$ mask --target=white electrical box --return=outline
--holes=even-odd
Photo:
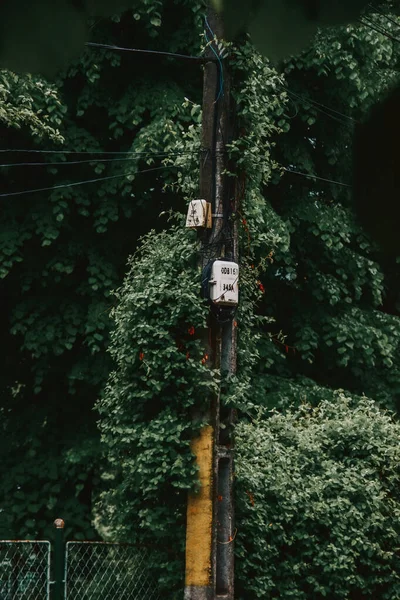
[[[229,306],[234,307],[238,305],[239,294],[238,291],[239,267],[237,263],[229,261],[220,260],[216,260],[212,265],[209,283],[209,294],[211,302],[216,305]]]
[[[210,203],[203,199],[198,199],[190,201],[188,208],[186,223],[186,227],[191,228],[211,228],[212,226],[211,203]]]

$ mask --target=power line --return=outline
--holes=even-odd
[[[363,17],[359,19],[359,22],[366,27],[375,31],[388,38],[394,41],[400,41],[400,40],[398,40],[393,36],[392,36],[390,32],[381,25],[377,23],[372,19],[367,16],[369,15],[363,15]]]
[[[134,160],[134,157],[128,157],[126,158],[121,158],[99,159],[96,158],[83,160],[71,161],[43,162],[30,162],[8,163],[0,164],[0,168],[2,167],[6,168],[13,167],[33,166],[35,167],[39,166],[42,167],[63,166],[83,164],[124,162]],[[163,158],[173,156],[176,154],[165,153],[167,154],[153,154],[149,154],[140,158],[144,158]],[[179,155],[188,154],[186,155],[199,154],[196,152],[189,152],[187,153],[180,153]]]
[[[309,99],[294,92],[282,84],[282,87],[286,90],[288,94],[295,97],[304,103],[307,103],[311,105],[315,105],[316,110],[337,121],[347,125],[349,123],[344,122],[340,119],[335,118],[334,115],[337,115],[345,119],[354,124],[358,122],[353,118],[337,110],[323,104],[313,99]],[[332,115],[325,111],[330,111],[335,114]],[[326,110],[320,110],[324,108]]]
[[[375,11],[379,14],[384,17],[389,21],[399,28],[400,27],[400,23],[394,19],[389,15],[380,10],[378,7],[376,7],[371,3],[370,2],[368,6],[374,11]]]
[[[38,188],[27,190],[23,190],[15,192],[5,193],[0,194],[0,198],[30,194],[38,192],[49,191],[66,188],[109,180],[119,178],[131,176],[135,176],[138,174],[146,173],[159,170],[170,168],[176,168],[175,165],[170,165],[166,166],[156,167],[139,171],[117,175],[109,176],[76,182],[71,183],[52,186],[42,188]]]
[[[176,168],[176,165],[163,165],[163,166],[151,168],[129,173],[103,177],[76,182],[45,187],[0,194],[0,198],[23,195],[46,191],[52,191],[56,189],[63,189],[93,183],[101,182],[118,178],[133,176],[140,174],[152,172],[169,168]],[[285,172],[305,177],[310,179],[314,179],[325,182],[346,187],[351,187],[351,185],[341,182],[294,170],[293,169],[282,166],[281,167]]]
[[[308,104],[314,108],[318,112],[343,125],[349,126],[350,124],[349,122],[342,120],[344,119],[339,118],[332,114],[327,112],[311,101],[307,100],[305,97],[301,97],[287,89],[287,92],[292,99],[295,98],[304,104]]]
[[[198,151],[188,152],[172,152],[155,154],[148,152],[133,152],[129,150],[125,151],[81,151],[59,150],[48,150],[30,149],[10,148],[8,149],[0,149],[0,153],[28,153],[49,154],[88,155],[86,154],[111,155],[127,155],[144,157],[149,156],[164,156],[183,155],[193,153],[194,155]]]
[[[351,117],[337,110],[323,104],[313,99],[307,98],[294,92],[282,83],[280,84],[282,87],[290,95],[296,98],[305,104],[306,103],[315,106],[315,109],[336,121],[347,124],[333,116],[336,115],[345,119],[354,124],[358,124],[358,121]],[[366,27],[373,29],[392,40],[400,43],[400,39],[390,34],[391,33],[381,26],[374,23],[372,19],[366,15],[362,16],[367,22],[363,21],[360,17],[359,22]],[[400,23],[397,22],[392,18],[370,4],[371,7],[394,24],[400,27]],[[332,115],[325,111],[331,111]]]
[[[363,25],[370,28],[371,29],[373,29],[382,35],[383,35],[392,41],[399,43],[400,43],[400,38],[398,38],[394,36],[384,28],[376,24],[372,19],[368,18],[368,16],[364,15],[363,17],[359,19],[359,22]]]
[[[194,56],[168,52],[151,50],[121,47],[114,45],[104,44],[92,42],[86,42],[86,46],[112,50],[117,51],[121,51],[133,53],[152,55],[156,55],[175,58],[180,59],[193,61],[198,63],[202,63],[210,61],[217,60],[212,58],[206,58],[202,56]]]
[[[330,183],[341,186],[350,188],[353,187],[349,184],[329,179],[310,174],[298,171],[281,166],[282,169],[286,172],[301,176],[312,179],[314,179],[325,182]]]

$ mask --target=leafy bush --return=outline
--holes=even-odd
[[[109,476],[112,488],[105,496],[100,511],[118,537],[149,547],[157,553],[158,579],[164,598],[180,597],[183,584],[185,531],[187,492],[198,484],[196,467],[190,447],[190,441],[203,423],[193,415],[204,414],[210,393],[217,390],[217,374],[209,368],[205,340],[207,309],[199,294],[201,278],[196,266],[196,238],[194,233],[180,226],[173,226],[168,232],[150,233],[143,238],[141,248],[129,261],[130,268],[123,285],[116,293],[118,304],[113,313],[115,328],[111,337],[110,351],[115,361],[115,370],[110,374],[107,387],[98,406],[101,417],[100,425],[110,465]]]
[[[238,598],[247,600],[272,598],[291,599],[367,599],[394,600],[400,597],[400,557],[399,553],[400,515],[400,426],[389,414],[381,412],[375,403],[367,398],[351,399],[339,391],[333,401],[323,401],[315,409],[306,404],[282,414],[273,411],[268,418],[249,423],[240,423],[236,428],[237,444],[236,476],[237,480],[237,556]]]

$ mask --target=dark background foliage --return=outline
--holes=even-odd
[[[193,389],[202,380],[205,396],[214,379],[205,377],[201,340],[187,332],[203,328],[206,310],[196,293],[199,274],[195,266],[196,241],[180,226],[172,225],[164,211],[185,213],[187,200],[197,196],[202,71],[198,64],[88,47],[80,59],[52,83],[38,77],[0,72],[0,152],[1,218],[0,222],[1,328],[4,351],[1,365],[0,524],[5,537],[50,537],[53,518],[61,516],[67,521],[67,536],[90,538],[101,535],[159,546],[162,584],[178,595],[183,571],[184,506],[187,489],[197,484],[188,444],[192,430],[188,420],[196,401]],[[306,52],[275,69],[246,42],[229,48],[239,135],[227,147],[243,186],[237,218],[241,241],[241,304],[238,312],[239,366],[237,375],[223,388],[225,400],[237,409],[240,422],[259,416],[258,435],[269,428],[266,415],[258,416],[258,407],[285,409],[291,405],[339,402],[336,390],[344,389],[355,406],[364,393],[384,408],[399,410],[399,283],[397,259],[383,253],[362,228],[354,212],[351,195],[353,128],[397,81],[399,44],[364,23],[319,33]],[[204,42],[201,5],[194,1],[146,1],[133,11],[91,23],[92,41],[198,55]],[[263,538],[267,524],[241,505],[247,472],[238,470],[238,550],[241,593],[254,594],[253,585],[268,586],[245,546],[245,528],[259,527]],[[244,424],[237,439],[242,465],[247,465],[246,436],[253,430]],[[394,29],[386,17],[376,12],[372,23]],[[383,419],[375,407],[367,412],[372,423]],[[173,558],[169,552],[171,525],[175,525]],[[97,423],[101,419],[102,447]],[[138,521],[130,519],[134,506]]]

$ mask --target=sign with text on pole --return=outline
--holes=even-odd
[[[231,261],[221,260],[215,260],[212,264],[209,282],[209,297],[212,303],[218,305],[234,307],[238,305],[239,296],[238,291],[239,267],[237,263]]]
[[[209,301],[212,307],[224,309],[234,309],[238,306],[239,298],[239,265],[235,262],[223,259],[218,259],[208,263],[203,271],[202,278],[202,296]]]

